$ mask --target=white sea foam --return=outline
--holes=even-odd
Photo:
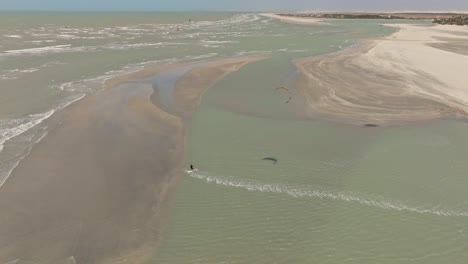
[[[20,77],[24,74],[36,72],[40,70],[39,68],[29,68],[25,69],[17,69],[1,71],[0,78],[2,80],[14,80],[19,78]]]
[[[52,88],[62,91],[73,92],[82,92],[87,93],[94,92],[98,91],[103,88],[103,84],[108,80],[120,75],[124,74],[128,74],[140,71],[146,67],[161,65],[166,65],[181,62],[190,62],[197,61],[202,59],[211,58],[218,55],[218,53],[209,53],[207,54],[198,55],[192,56],[188,56],[181,58],[170,58],[158,60],[142,62],[143,63],[130,64],[120,69],[116,70],[112,70],[107,72],[102,75],[95,77],[66,82],[58,84],[52,85]]]
[[[240,51],[235,53],[235,56],[247,56],[262,55],[269,54],[272,52],[270,51],[262,51],[256,50],[258,51]]]
[[[0,80],[15,80],[20,78],[29,73],[33,73],[39,71],[44,68],[50,67],[50,66],[59,64],[63,64],[63,63],[56,61],[52,61],[43,64],[37,67],[28,68],[22,69],[18,69],[6,70],[0,71]]]
[[[205,172],[193,171],[186,171],[189,176],[196,179],[202,180],[209,183],[230,187],[242,189],[253,192],[257,192],[285,194],[295,198],[311,198],[323,200],[330,200],[344,202],[353,202],[365,206],[369,206],[385,210],[404,211],[421,214],[429,214],[439,216],[445,216],[468,217],[468,212],[436,208],[426,208],[406,205],[402,203],[375,198],[369,198],[349,192],[345,192],[326,190],[311,187],[307,188],[290,186],[285,184],[268,184],[247,180],[231,178],[216,176],[212,176]]]
[[[102,89],[105,82],[108,80],[120,75],[133,73],[141,70],[149,66],[166,65],[184,61],[191,61],[196,60],[201,58],[205,58],[212,57],[218,54],[208,54],[197,56],[189,56],[180,59],[174,58],[161,59],[161,60],[148,61],[140,63],[130,64],[120,69],[108,71],[101,75],[100,76],[77,80],[57,84],[50,86],[54,89],[62,91],[72,92],[89,93],[98,91]]]
[[[143,43],[123,44],[112,44],[104,47],[104,48],[116,50],[123,50],[140,48],[149,47],[163,47],[170,46],[185,45],[185,43],[165,42],[159,42],[157,43]]]
[[[234,43],[240,43],[237,41],[224,41],[208,40],[202,40],[203,43],[214,44],[219,44]]]
[[[4,51],[4,53],[13,54],[27,54],[40,53],[52,51],[67,49],[71,47],[71,45],[56,45],[54,46],[49,46],[37,48],[22,49],[14,50],[10,50]]]
[[[51,110],[43,113],[32,114],[22,118],[5,120],[0,120],[0,152],[2,151],[4,146],[3,144],[7,141],[27,131],[40,123],[51,116],[56,110]]]
[[[296,53],[300,53],[305,52],[308,50],[300,49],[290,49],[285,48],[276,50],[274,51],[279,52]]]
[[[46,128],[44,128],[36,139],[35,139],[34,135],[32,135],[28,137],[26,137],[25,141],[27,141],[28,146],[27,150],[15,157],[9,160],[5,163],[0,166],[0,187],[4,185],[5,181],[6,182],[13,171],[24,158],[29,155],[34,145],[40,142],[47,134],[48,133]]]
[[[54,85],[52,85],[52,89],[57,89],[61,91],[74,92],[79,92],[88,93],[96,91],[100,89],[105,81],[108,79],[112,78],[114,75],[109,72],[105,74],[104,75],[93,78],[86,79],[74,81],[66,82]]]
[[[197,32],[208,32],[213,34],[216,32],[221,32],[224,34],[230,34],[232,31],[232,26],[241,27],[245,26],[251,29],[256,23],[252,23],[260,19],[259,15],[253,14],[241,14],[237,15],[234,15],[226,19],[205,21],[194,21],[189,24],[180,25],[174,24],[159,25],[156,27],[160,30],[167,30],[174,31],[178,27],[182,27],[183,31],[181,32],[183,37],[187,37],[187,35],[183,34],[184,30],[197,30]]]
[[[186,58],[188,59],[195,60],[209,58],[213,57],[218,55],[218,53],[209,53],[207,54],[200,55],[194,56],[187,56]]]
[[[10,157],[0,164],[0,188],[10,176],[12,172],[17,166],[21,160],[25,158],[30,152],[33,146],[42,140],[47,134],[47,127],[42,128],[39,134],[35,133],[26,136],[31,129],[38,126],[47,119],[51,117],[54,113],[85,97],[85,94],[77,94],[69,97],[55,108],[44,113],[32,114],[22,118],[4,120],[0,120],[0,159],[4,148],[4,143],[11,140],[15,140],[25,135],[24,137],[22,146],[27,145],[27,149],[19,153],[14,157]]]
[[[4,37],[13,38],[21,39],[23,37],[20,35],[3,35]]]
[[[29,41],[25,41],[25,43],[30,43],[38,45],[44,43],[52,43],[57,41],[52,39],[51,39],[48,39],[44,40],[37,40]]]
[[[221,48],[225,46],[218,45],[208,44],[204,44],[201,46],[208,48]]]
[[[37,33],[29,32],[29,35],[32,37],[42,38],[47,37],[54,37],[55,35],[51,33]],[[37,30],[35,31],[44,32],[45,30],[45,29],[43,30]]]
[[[70,34],[60,34],[55,36],[57,37],[55,38],[59,39],[63,39],[70,40],[79,39],[82,37]]]
[[[143,69],[147,64],[159,64],[159,62],[164,63],[164,62],[169,63],[178,60],[172,59],[167,60],[152,61],[136,64],[131,64],[126,66],[121,69],[117,70],[111,70],[106,72],[100,76],[66,82],[52,85],[50,88],[62,91],[70,92],[89,93],[96,92],[102,89],[106,81],[120,75],[125,74],[136,72]]]
[[[60,45],[50,46],[35,48],[12,50],[3,51],[0,55],[1,56],[28,55],[40,55],[52,53],[56,53],[77,52],[81,52],[86,51],[92,49],[91,47],[73,47],[69,44],[67,45]]]

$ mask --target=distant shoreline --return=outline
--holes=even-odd
[[[465,15],[467,13],[449,12],[388,12],[318,12],[314,13],[280,13],[276,15],[280,17],[290,17],[306,19],[406,19],[419,20],[442,19],[446,19],[454,16]]]
[[[276,19],[287,23],[309,25],[329,25],[326,21],[331,19],[332,20],[338,19],[342,20],[351,19],[364,19],[395,20],[431,20],[435,23],[439,24],[460,25],[468,25],[468,12],[421,12],[413,11],[411,12],[319,12],[287,13],[261,13],[258,15],[265,17]]]
[[[287,23],[306,24],[327,24],[324,20],[333,19],[369,19],[392,20],[432,20],[433,23],[447,25],[468,25],[468,12],[466,11],[429,12],[411,11],[403,11],[401,12],[311,12],[289,13],[260,13],[261,16],[277,19]]]

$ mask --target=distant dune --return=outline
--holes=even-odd
[[[421,12],[417,11],[391,12],[359,12],[312,12],[290,13],[280,13],[271,17],[275,16],[280,18],[290,17],[300,19],[325,19],[329,18],[334,19],[418,19],[433,19],[450,18],[454,16],[459,15],[468,14],[463,11],[461,12]]]

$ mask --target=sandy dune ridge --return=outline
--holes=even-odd
[[[307,100],[306,108],[309,116],[319,116],[354,123],[374,123],[378,124],[397,123],[445,117],[465,117],[468,112],[468,76],[466,72],[468,65],[468,57],[465,52],[468,48],[468,28],[452,26],[406,25],[392,25],[386,26],[397,27],[399,31],[388,37],[365,42],[355,48],[325,56],[297,60],[295,64],[301,73],[295,84]]]

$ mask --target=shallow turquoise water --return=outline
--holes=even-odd
[[[331,123],[318,120],[301,120],[296,104],[284,104],[284,96],[277,93],[271,88],[287,83],[295,71],[290,62],[296,55],[275,54],[270,59],[252,64],[229,76],[209,91],[205,97],[200,111],[195,115],[190,132],[187,164],[193,163],[200,170],[195,173],[188,173],[172,204],[172,216],[160,252],[149,263],[444,263],[464,263],[468,256],[465,249],[468,239],[465,235],[468,214],[466,166],[464,159],[468,153],[466,124],[447,121],[438,121],[386,128],[367,128]],[[291,41],[307,45],[316,54],[330,52],[333,46],[344,45],[349,36],[342,35]],[[356,22],[348,23],[340,21],[340,26],[368,30],[357,37],[368,37],[369,32],[379,33],[380,27],[372,22]],[[261,160],[266,157],[278,158],[277,165]]]
[[[467,125],[442,121],[414,126],[372,130],[319,122],[307,122],[247,117],[206,106],[195,118],[190,139],[189,160],[201,170],[194,174],[188,174],[173,203],[171,221],[159,256],[154,259],[155,263],[334,263],[463,263],[467,256],[464,245],[468,242],[465,234],[468,215],[466,197],[467,178],[463,176],[467,166],[464,160],[468,150],[466,134],[461,132]],[[277,166],[260,159],[273,156],[279,160]]]

